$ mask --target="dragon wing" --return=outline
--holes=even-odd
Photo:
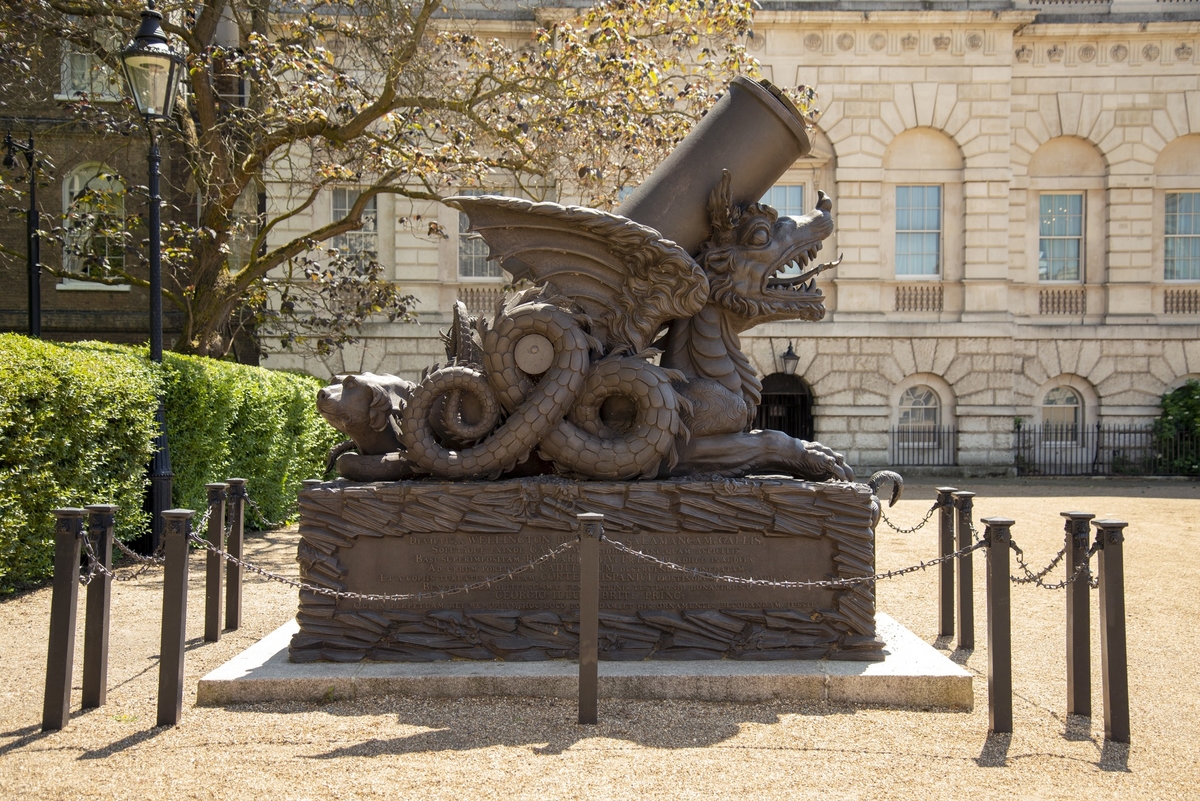
[[[496,196],[458,196],[447,199],[445,203],[469,215],[471,232],[479,233],[489,246],[489,259],[496,259],[516,280],[526,279],[538,285],[551,283],[593,319],[593,335],[602,341],[607,352],[625,351],[634,355],[646,348],[667,321],[695,315],[706,303],[710,289],[705,273],[686,251],[650,228],[622,217],[590,208]]]

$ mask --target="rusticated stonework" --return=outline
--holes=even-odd
[[[577,513],[603,513],[606,536],[657,557],[713,573],[774,580],[813,580],[867,576],[874,572],[874,525],[879,507],[868,485],[845,483],[812,483],[786,478],[690,479],[650,482],[578,482],[544,477],[491,482],[410,481],[368,484],[333,482],[301,492],[301,579],[316,586],[364,594],[400,595],[459,587],[511,571],[577,536]],[[675,659],[882,659],[882,643],[874,634],[874,587],[867,583],[843,590],[803,590],[720,583],[656,566],[601,544],[600,658],[608,660]],[[430,601],[378,602],[300,592],[299,629],[290,646],[291,661],[432,661],[454,659],[533,661],[578,655],[578,551],[572,550],[531,570],[483,588]]]

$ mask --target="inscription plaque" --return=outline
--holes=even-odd
[[[873,529],[878,503],[866,485],[842,483],[817,484],[783,478],[574,483],[551,477],[494,482],[415,481],[373,484],[329,483],[301,493],[300,571],[305,582],[350,593],[388,595],[435,593],[497,577],[491,584],[447,596],[385,601],[300,592],[299,632],[290,646],[293,661],[430,660],[454,658],[530,660],[576,656],[578,641],[578,552],[573,549],[509,578],[504,576],[576,537],[578,512],[602,512],[606,537],[663,560],[711,573],[776,581],[803,581],[869,575],[874,571]],[[811,658],[880,659],[882,643],[874,636],[874,593],[869,583],[846,589],[798,589],[721,582],[654,564],[601,543],[601,659]]]
[[[355,577],[355,592],[378,594],[410,594],[448,589],[523,566],[574,536],[556,532],[532,529],[513,534],[420,534],[359,541],[340,556],[343,566]],[[833,604],[832,590],[784,589],[720,582],[663,568],[601,544],[601,604],[606,611],[629,612],[662,608],[664,604],[676,609],[760,609],[786,602],[790,609],[812,609]],[[784,581],[826,579],[833,550],[829,541],[815,540],[800,547],[788,540],[747,533],[685,533],[655,534],[632,532],[622,534],[619,542],[662,559],[711,573]],[[579,556],[571,551],[528,571],[437,603],[442,608],[500,608],[572,611],[578,607]],[[368,601],[345,599],[337,602],[337,609],[424,609],[430,601]]]

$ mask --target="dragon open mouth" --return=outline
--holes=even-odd
[[[816,260],[817,252],[823,248],[819,241],[813,245],[796,253],[772,276],[768,279],[766,289],[771,290],[821,294],[815,285],[816,277],[819,273],[837,266],[841,261],[841,257],[834,261],[818,265],[812,269],[806,271],[803,269]]]

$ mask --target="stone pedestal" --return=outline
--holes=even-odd
[[[301,577],[308,583],[335,590],[384,595],[429,593],[468,585],[513,571],[576,536],[578,512],[604,513],[605,536],[658,558],[707,572],[777,581],[817,580],[873,574],[876,501],[867,485],[807,482],[778,478],[611,482],[577,482],[549,477],[491,482],[413,481],[375,484],[329,483],[301,492]],[[600,660],[675,659],[882,659],[882,640],[876,636],[874,587],[868,582],[845,590],[780,588],[718,582],[654,565],[601,543]],[[531,661],[578,656],[578,553],[573,549],[528,571],[467,592],[404,602],[332,597],[301,590],[298,623],[289,650],[291,661],[431,661],[455,659]]]

